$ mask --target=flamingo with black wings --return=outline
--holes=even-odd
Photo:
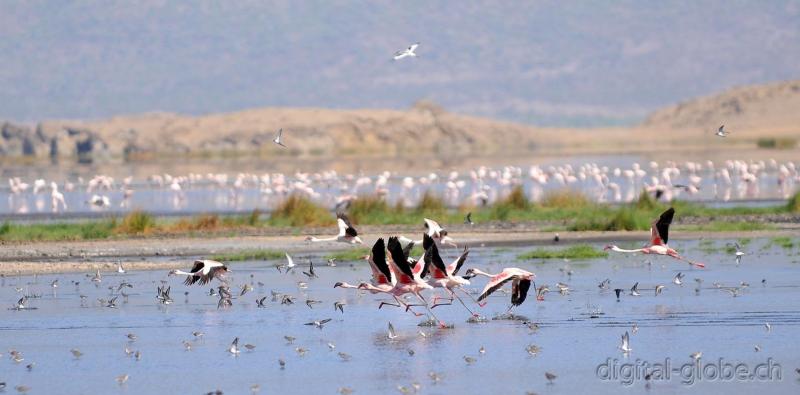
[[[669,231],[669,227],[673,219],[675,212],[674,208],[670,208],[662,213],[658,219],[654,221],[651,227],[651,237],[650,244],[642,248],[629,250],[620,248],[614,244],[607,245],[604,249],[618,252],[629,253],[635,253],[639,252],[645,254],[665,255],[686,262],[690,265],[702,268],[706,267],[703,263],[695,262],[683,257],[675,250],[668,246]]]

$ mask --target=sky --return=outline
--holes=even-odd
[[[154,111],[202,114],[271,106],[342,108],[408,108],[421,99],[432,100],[450,111],[545,126],[598,126],[635,123],[657,108],[701,95],[708,95],[736,86],[800,78],[800,1],[748,1],[726,0],[688,1],[377,1],[363,2],[341,1],[65,1],[7,0],[0,3],[0,119],[23,122],[51,119],[85,119]],[[418,58],[392,62],[393,52],[419,40]]]

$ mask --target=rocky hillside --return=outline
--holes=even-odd
[[[732,137],[742,136],[753,137],[768,135],[793,135],[800,138],[800,79],[776,84],[745,86],[732,89],[716,95],[693,99],[655,112],[640,126],[650,129],[679,129],[712,130],[723,124],[732,132]]]
[[[415,153],[488,154],[504,151],[522,152],[532,148],[542,136],[543,131],[533,127],[447,113],[434,104],[423,102],[408,111],[374,110],[344,110],[269,108],[195,117],[164,113],[123,116],[93,121],[47,121],[31,127],[5,123],[2,127],[0,154],[7,156],[62,157],[77,157],[87,160],[105,157],[145,158],[162,154],[215,155],[250,152],[260,152],[273,155],[331,156],[336,155],[411,155]],[[288,149],[279,148],[271,142],[279,128],[284,129],[284,141]]]

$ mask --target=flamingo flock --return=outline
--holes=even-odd
[[[273,207],[292,194],[304,195],[324,206],[341,211],[361,196],[379,196],[391,203],[415,207],[425,195],[431,193],[442,198],[449,207],[457,207],[464,204],[483,206],[504,198],[515,186],[521,186],[534,202],[541,201],[549,191],[568,188],[582,193],[595,202],[621,203],[635,200],[642,189],[665,203],[676,199],[725,202],[735,200],[772,199],[786,199],[798,190],[800,175],[796,162],[727,160],[723,162],[650,162],[644,165],[633,163],[626,167],[612,167],[594,163],[551,165],[531,165],[526,169],[516,166],[491,167],[482,166],[464,171],[434,172],[415,177],[385,171],[375,174],[340,174],[335,171],[308,173],[218,173],[178,175],[156,174],[137,180],[130,176],[119,179],[106,175],[70,180],[47,180],[40,178],[28,182],[16,176],[8,179],[8,188],[0,188],[0,195],[6,195],[8,205],[0,208],[0,212],[25,214],[34,212],[51,213],[131,210],[136,208],[158,212],[250,210],[261,207]]]

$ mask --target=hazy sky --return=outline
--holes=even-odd
[[[531,1],[383,1],[379,2],[317,1],[53,1],[0,1],[0,119],[31,121],[54,118],[92,118],[151,111],[165,111],[198,114],[266,106],[353,108],[370,107],[407,108],[416,100],[430,98],[452,111],[546,125],[593,125],[636,121],[653,109],[694,96],[708,94],[737,85],[800,78],[800,1]],[[418,58],[392,63],[392,53],[414,41],[421,41]]]

